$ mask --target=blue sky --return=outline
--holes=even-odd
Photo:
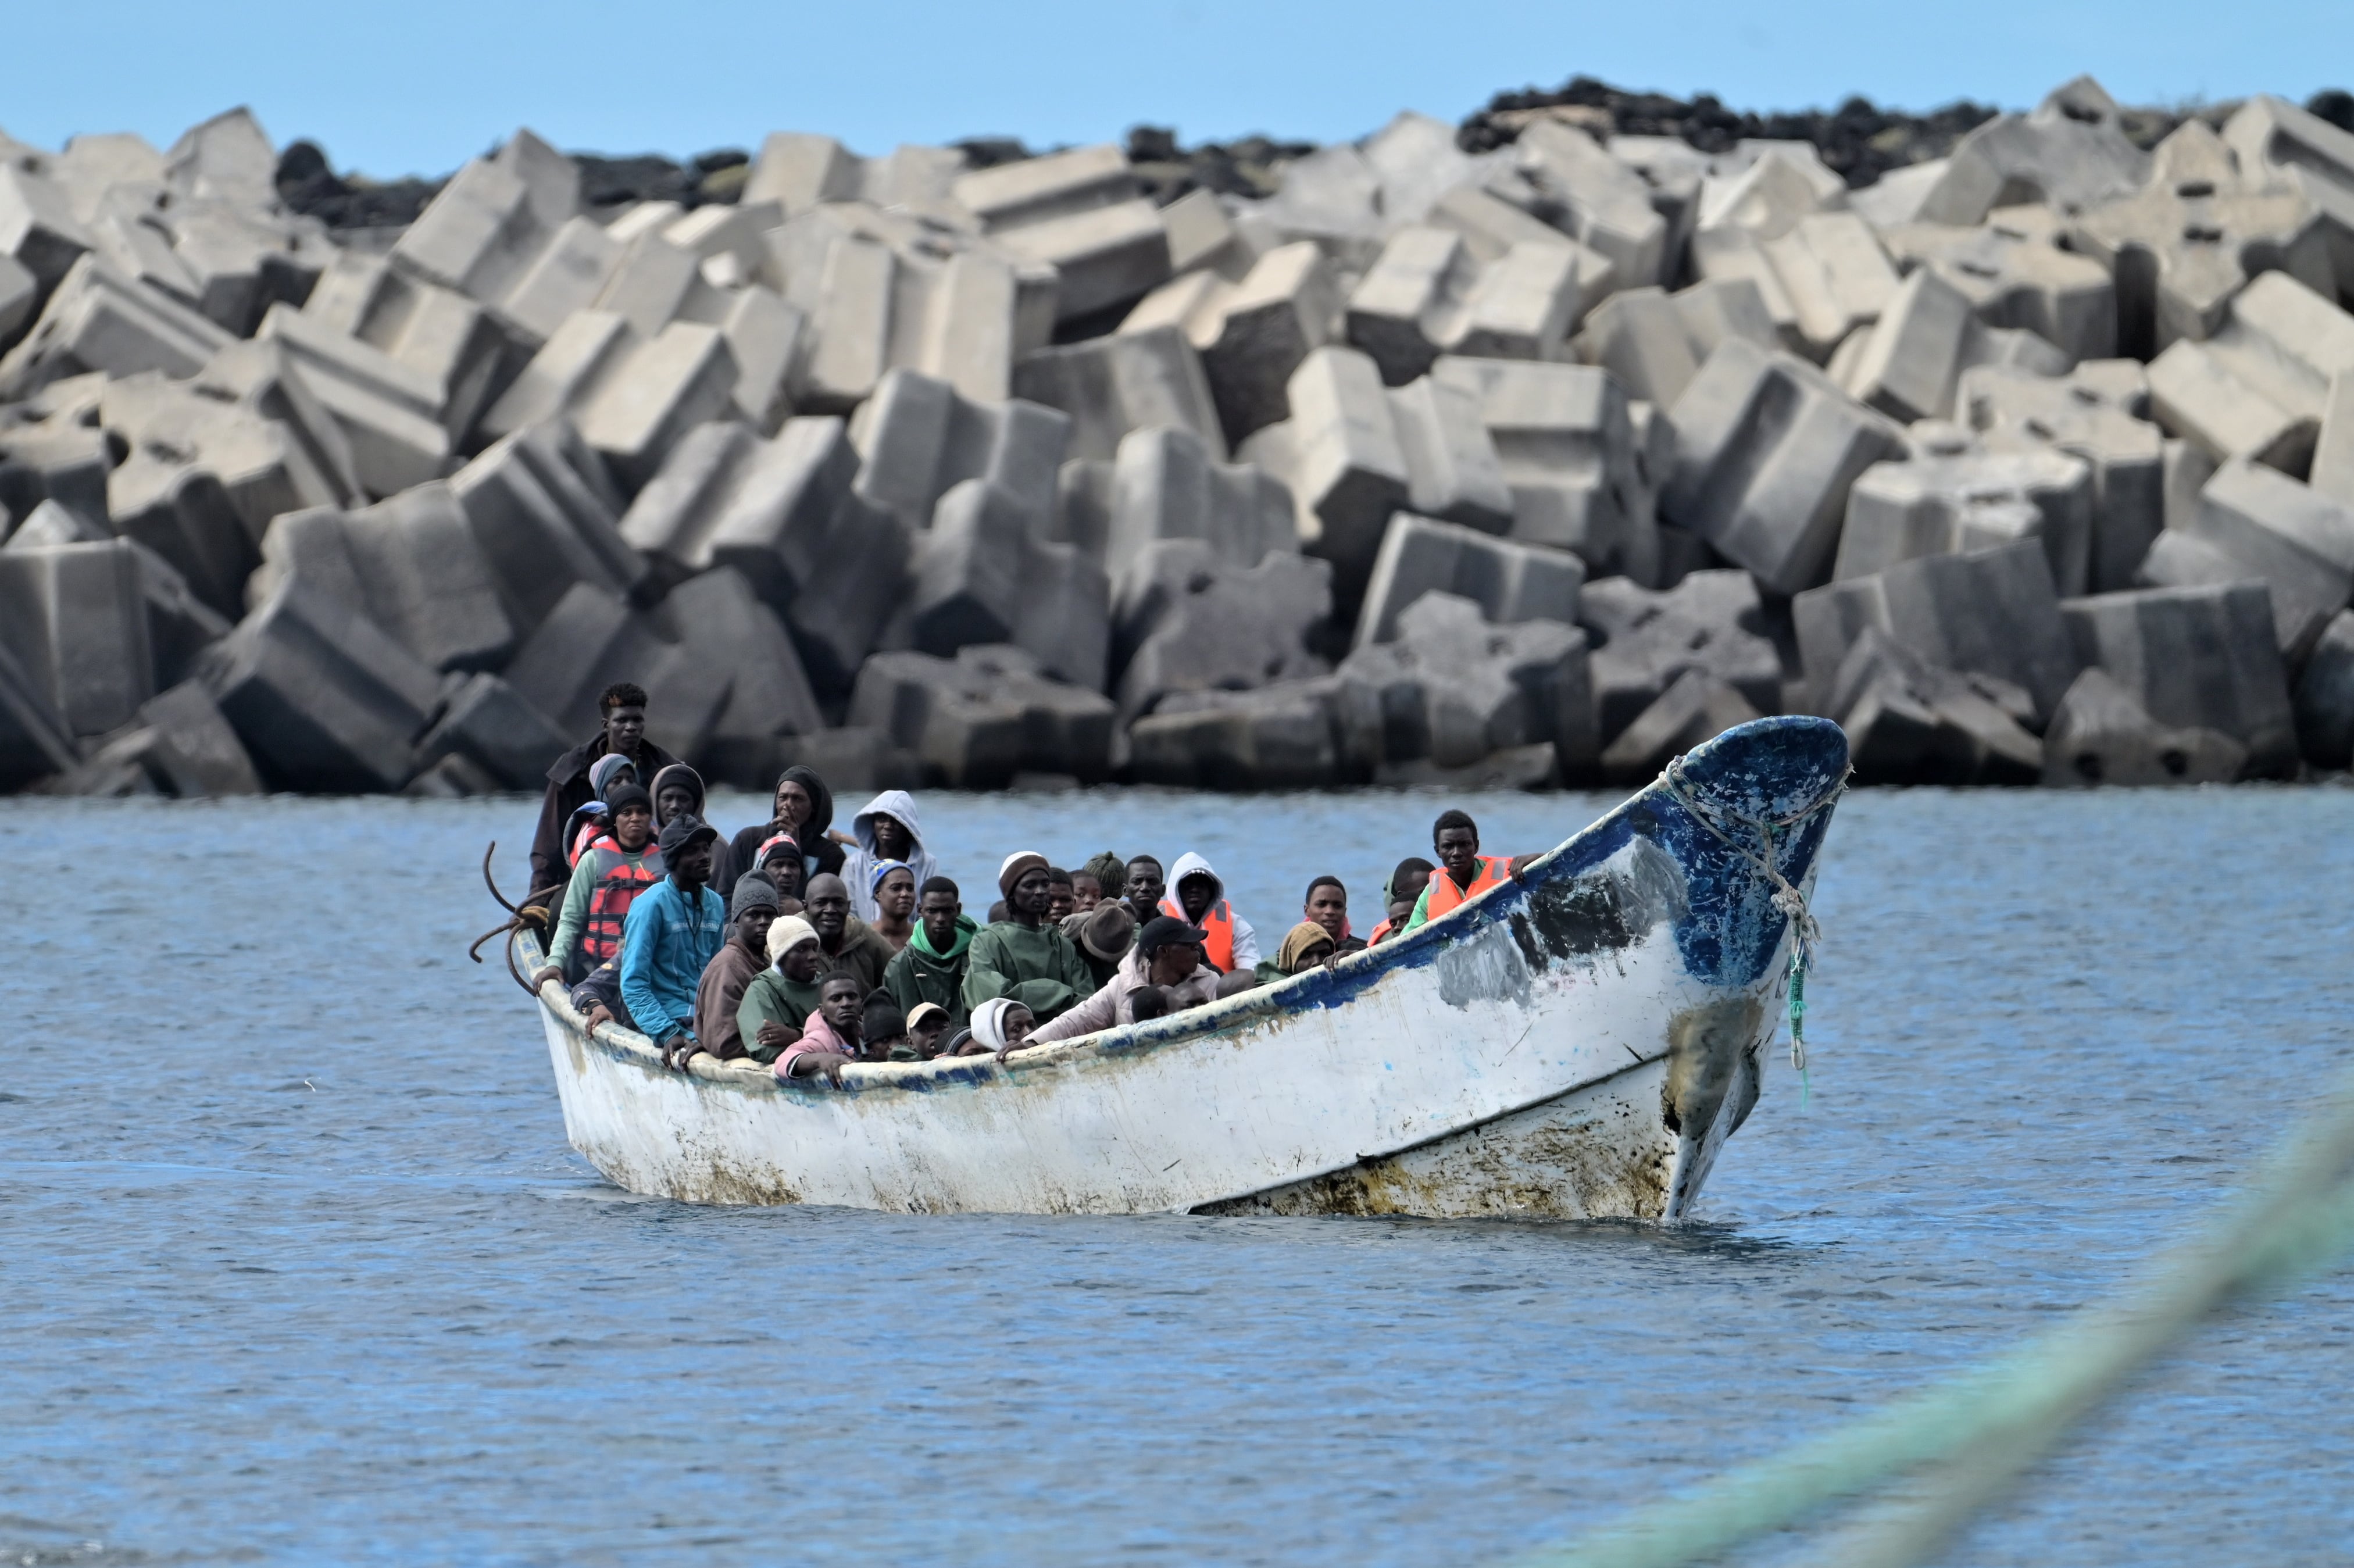
[[[2354,84],[2354,2],[2274,0],[2222,7],[2208,0],[1982,0],[1968,5],[1827,0],[1764,5],[1719,0],[1454,0],[1445,5],[1387,0],[832,0],[821,5],[705,0],[626,5],[609,0],[4,0],[0,30],[12,68],[0,77],[0,129],[49,147],[78,132],[134,130],[164,146],[189,122],[245,101],[281,143],[309,135],[341,166],[377,175],[443,172],[525,123],[568,149],[685,154],[720,145],[753,146],[769,129],[822,130],[864,151],[980,133],[1013,133],[1038,144],[1112,139],[1139,121],[1175,125],[1189,141],[1255,131],[1324,141],[1364,133],[1404,107],[1457,119],[1500,88],[1556,83],[1576,71],[1683,95],[1711,90],[1738,108],[1829,105],[1853,91],[1913,109],[1964,97],[2022,107],[2057,81],[2088,69],[2126,101],[2162,102]]]

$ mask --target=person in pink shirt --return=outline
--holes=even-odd
[[[820,980],[818,1011],[804,1022],[799,1041],[786,1047],[774,1063],[774,1074],[780,1080],[822,1075],[834,1088],[842,1087],[841,1067],[862,1058],[865,989],[859,977],[845,970],[833,970]]]

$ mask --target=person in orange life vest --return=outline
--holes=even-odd
[[[664,874],[661,851],[652,847],[652,803],[646,790],[633,784],[621,784],[608,792],[612,832],[585,849],[571,874],[544,966],[532,976],[535,991],[552,977],[575,986],[590,971],[619,955],[627,911],[635,899]]]
[[[1437,819],[1433,832],[1434,851],[1440,863],[1431,876],[1405,927],[1410,931],[1448,912],[1490,888],[1519,878],[1536,854],[1525,854],[1510,858],[1480,855],[1478,830],[1472,819],[1462,810],[1450,809]]]
[[[1180,918],[1204,931],[1204,960],[1222,973],[1254,969],[1261,959],[1254,929],[1226,901],[1222,880],[1202,856],[1189,852],[1178,859],[1172,875],[1173,891],[1161,898],[1157,912]]]
[[[1369,945],[1377,944],[1402,932],[1436,867],[1428,860],[1410,856],[1397,863],[1384,885],[1384,917],[1368,937]]]

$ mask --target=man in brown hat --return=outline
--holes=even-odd
[[[1063,921],[1064,933],[1072,938],[1095,978],[1097,988],[1110,979],[1133,943],[1138,925],[1123,902],[1114,900],[1102,902],[1091,910],[1073,913]]]
[[[1050,898],[1049,864],[1043,855],[1029,851],[1010,855],[1002,867],[998,882],[1007,906],[1008,918],[987,925],[972,938],[963,992],[968,1011],[1002,996],[1020,1002],[1042,1022],[1055,1017],[1095,989],[1091,969],[1062,929],[1046,919]]]

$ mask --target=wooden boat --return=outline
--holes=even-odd
[[[555,981],[537,999],[572,1145],[627,1190],[703,1202],[832,1204],[912,1212],[1320,1213],[1679,1219],[1690,1213],[1723,1141],[1755,1107],[1818,856],[1849,763],[1842,732],[1822,719],[1787,715],[1744,725],[1690,752],[1658,780],[1500,886],[1401,939],[1211,1006],[1012,1054],[847,1067],[842,1088],[698,1054],[685,1072],[665,1070],[650,1041],[606,1022],[591,1037]],[[537,963],[536,942],[520,934],[525,972]]]

